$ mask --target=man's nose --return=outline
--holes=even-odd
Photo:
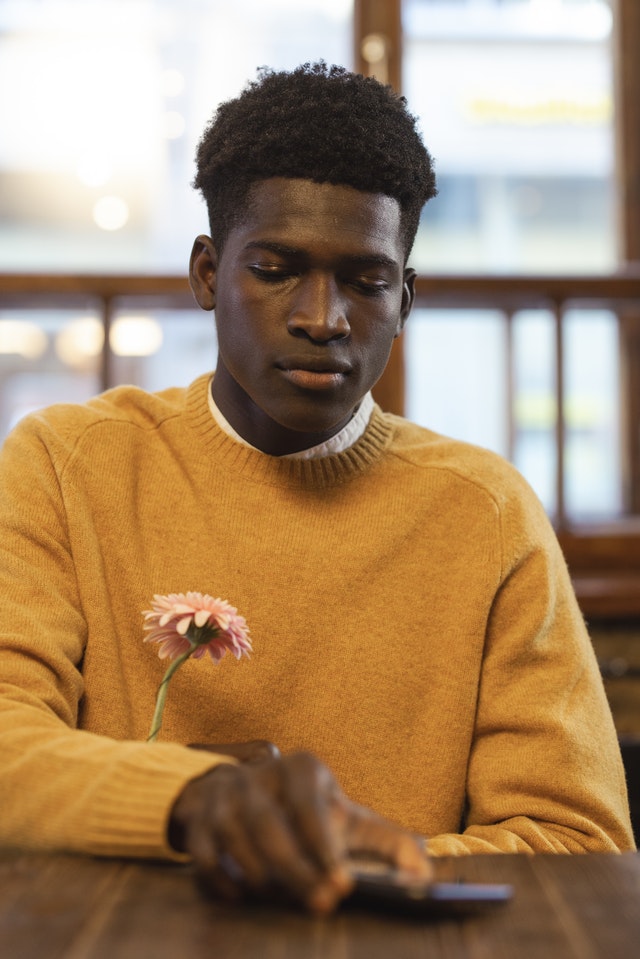
[[[318,274],[310,274],[300,278],[295,289],[287,324],[289,332],[295,335],[305,335],[318,342],[326,342],[347,337],[350,332],[345,303],[334,277]]]

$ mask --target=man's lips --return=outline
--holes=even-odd
[[[319,371],[314,371],[303,369],[286,369],[281,371],[285,378],[294,385],[305,389],[318,390],[329,390],[337,387],[344,381],[346,374],[341,372]]]
[[[287,360],[277,365],[287,380],[296,386],[306,389],[319,390],[327,390],[339,387],[352,368],[347,364],[334,360],[306,358],[288,358]]]

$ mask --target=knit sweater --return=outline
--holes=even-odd
[[[348,796],[428,838],[432,853],[566,851],[632,849],[624,780],[613,724],[593,654],[554,534],[536,498],[514,469],[494,454],[434,434],[375,408],[366,433],[347,451],[314,461],[272,457],[237,443],[217,427],[207,406],[208,376],[188,387],[150,394],[131,387],[116,388],[82,406],[58,406],[26,418],[4,444],[0,466],[0,845],[115,855],[172,857],[165,834],[171,806],[186,782],[223,760],[183,744],[269,739],[283,751],[310,750],[330,766]],[[169,690],[161,741],[145,743],[164,665],[143,641],[142,616],[154,595],[191,590],[226,598],[248,619],[255,649],[251,659],[190,660],[176,673]]]

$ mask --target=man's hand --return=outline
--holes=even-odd
[[[219,896],[238,899],[245,891],[266,893],[275,889],[284,891],[318,913],[330,912],[353,887],[347,861],[350,854],[366,855],[381,859],[419,878],[429,879],[432,871],[428,861],[414,837],[365,808],[350,802],[342,793],[329,769],[309,753],[299,753],[288,756],[271,758],[252,764],[222,765],[188,784],[178,798],[172,812],[169,835],[172,846],[191,855],[200,878]]]

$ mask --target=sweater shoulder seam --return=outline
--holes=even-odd
[[[391,455],[420,470],[446,472],[462,482],[468,484],[484,495],[491,504],[495,512],[499,531],[500,549],[500,581],[504,578],[505,562],[504,521],[504,512],[497,495],[488,485],[470,476],[458,468],[451,465],[431,462],[427,463],[418,463],[411,457],[397,450],[392,450]]]
[[[82,428],[75,437],[73,443],[67,454],[59,463],[59,474],[61,481],[66,470],[76,455],[80,446],[90,432],[102,426],[106,426],[111,428],[121,426],[147,433],[156,431],[168,422],[182,415],[182,411],[173,411],[147,425],[113,415],[102,415]],[[49,447],[49,457],[55,462]]]

